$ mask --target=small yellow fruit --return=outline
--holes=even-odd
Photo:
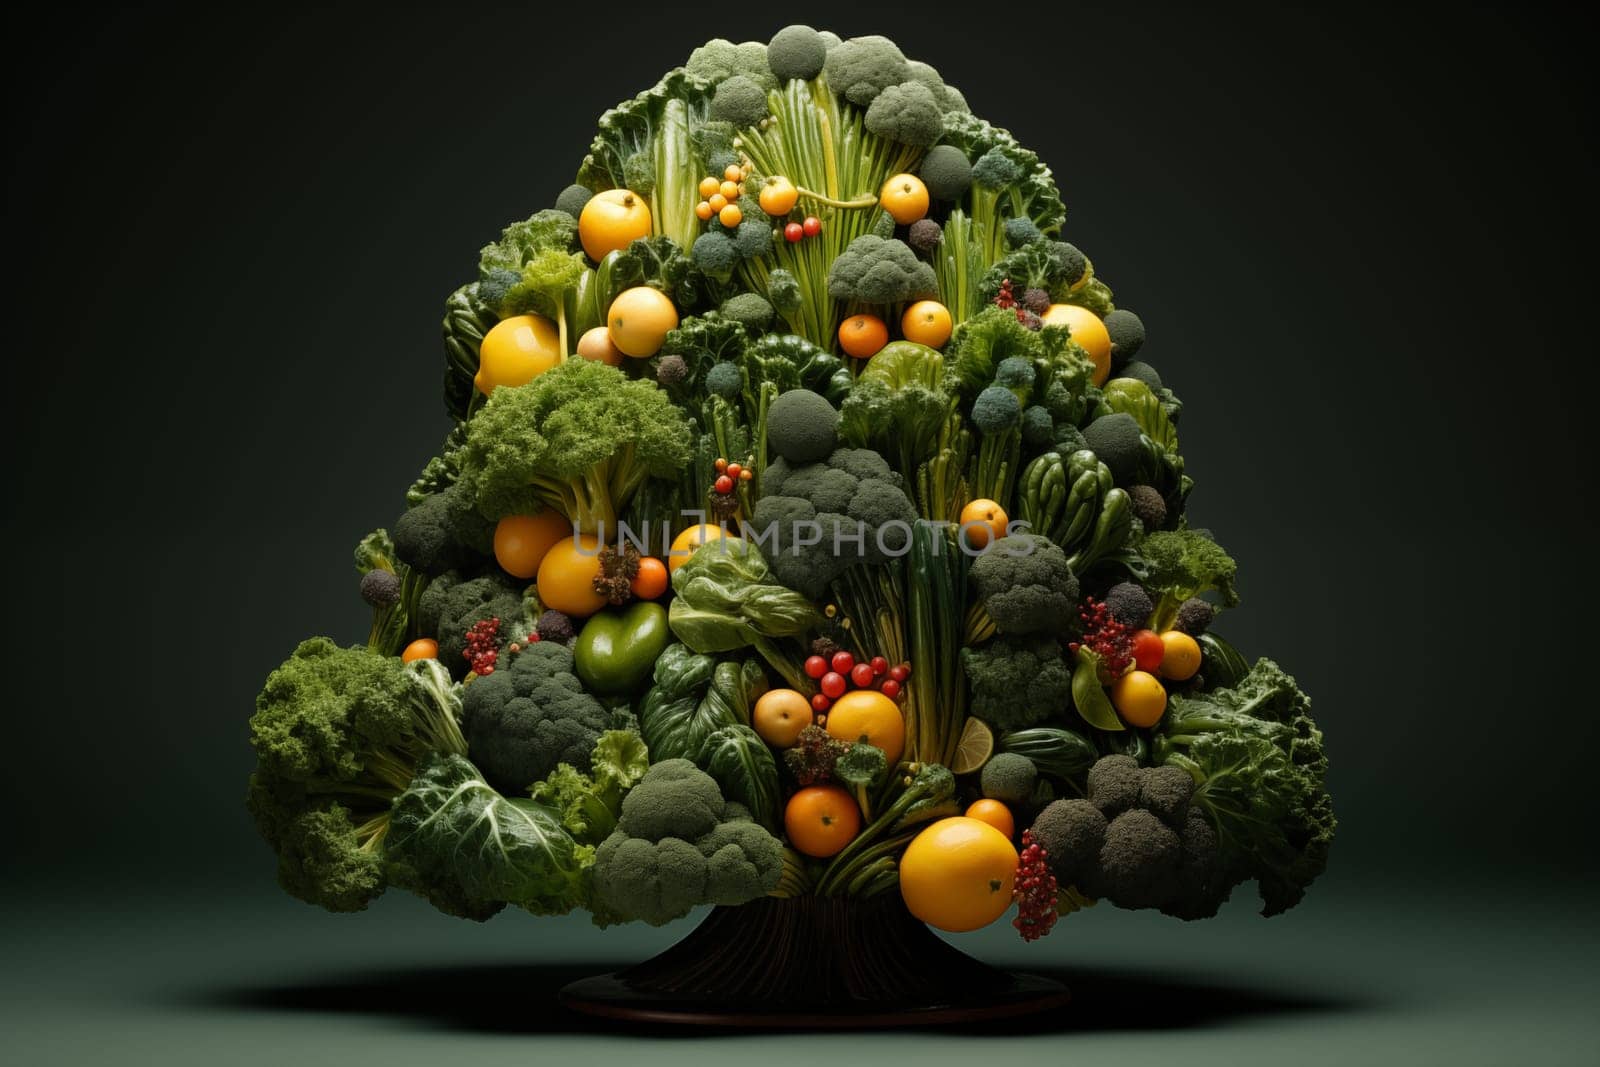
[[[1162,677],[1176,681],[1185,681],[1193,677],[1201,668],[1202,652],[1196,640],[1189,634],[1174,630],[1160,634],[1163,647],[1163,656],[1158,671]]]
[[[473,381],[478,390],[488,397],[497,386],[520,386],[555,366],[562,358],[557,323],[538,315],[523,315],[502,320],[487,332],[480,344],[479,366]]]
[[[1070,339],[1086,351],[1095,364],[1092,377],[1093,385],[1102,386],[1109,377],[1111,358],[1111,341],[1109,333],[1102,320],[1090,310],[1073,304],[1051,304],[1040,318],[1043,325],[1068,327]]]
[[[651,232],[651,214],[644,198],[626,189],[612,189],[597,194],[589,200],[580,213],[578,228],[580,241],[586,254],[597,263],[610,251],[625,249],[633,240],[649,236]]]
[[[612,303],[608,313],[607,325],[612,343],[625,355],[635,358],[646,358],[658,352],[667,334],[678,326],[678,314],[670,299],[659,290],[646,286],[636,286],[620,293]]]
[[[604,326],[596,326],[586,331],[579,340],[577,346],[577,354],[583,358],[605,363],[611,366],[620,366],[624,358],[623,354],[612,342],[608,328]]]

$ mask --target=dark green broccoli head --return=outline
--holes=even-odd
[[[367,604],[376,608],[393,606],[401,597],[401,580],[393,571],[382,569],[374,569],[363,575],[360,581],[360,595]]]
[[[1037,378],[1033,363],[1027,359],[1013,356],[1003,359],[995,366],[995,384],[1017,392],[1022,392],[1031,388]]]
[[[1039,813],[1031,828],[1035,841],[1047,852],[1047,863],[1061,884],[1079,886],[1084,877],[1098,870],[1100,851],[1104,843],[1108,820],[1090,801],[1080,799],[1052,801]]]
[[[1063,633],[1070,623],[1080,590],[1062,549],[1047,537],[1019,532],[996,541],[972,563],[969,578],[985,608],[1001,634]]]
[[[725,820],[695,843],[706,860],[707,876],[705,902],[718,905],[735,906],[764,895],[775,887],[783,867],[782,842],[743,813],[734,811],[740,806],[729,802]]]
[[[899,240],[868,234],[855,238],[830,266],[828,274],[828,294],[839,300],[853,300],[870,304],[894,304],[938,296],[938,283],[932,267],[919,259],[910,247]]]
[[[1137,806],[1142,784],[1139,766],[1133,758],[1125,755],[1111,755],[1100,758],[1090,769],[1087,780],[1087,800],[1109,817]]]
[[[386,877],[381,850],[364,847],[348,809],[336,803],[326,803],[285,817],[284,809],[259,790],[254,775],[246,803],[262,835],[278,852],[278,880],[281,887],[294,897],[335,912],[361,911],[386,888]]]
[[[789,314],[798,311],[802,305],[803,296],[796,278],[790,271],[782,268],[774,268],[768,274],[768,297],[772,305],[778,312]]]
[[[925,86],[932,91],[939,104],[941,112],[967,112],[967,105],[961,93],[945,82],[937,70],[925,62],[914,60],[907,60],[907,79]]]
[[[1023,175],[1020,167],[1002,148],[996,147],[986,152],[972,166],[972,179],[974,183],[992,190],[1001,190],[1015,183]]]
[[[730,276],[740,258],[738,251],[733,241],[725,232],[710,229],[696,238],[691,250],[691,257],[695,265],[707,274],[724,280]]]
[[[1180,856],[1176,880],[1173,890],[1161,907],[1163,913],[1187,920],[1203,919],[1215,916],[1220,906],[1228,897],[1231,887],[1224,873],[1219,844],[1215,829],[1207,818],[1197,810],[1190,810],[1179,834]]]
[[[467,563],[470,556],[457,537],[455,513],[449,491],[431,494],[401,515],[394,524],[392,535],[397,558],[411,568],[429,575],[437,575]]]
[[[757,208],[753,210],[747,207],[744,211],[744,219],[733,232],[732,237],[735,253],[742,259],[757,259],[769,254],[772,249],[773,229]]]
[[[573,672],[573,654],[561,644],[539,640],[511,658],[510,664],[465,686],[462,709],[463,725],[470,759],[497,790],[508,795],[524,794],[532,784],[546,778],[559,763],[567,763],[586,774],[591,768],[591,753],[600,734],[609,727],[610,716],[594,697],[585,692]]]
[[[1150,388],[1151,392],[1159,392],[1164,386],[1160,376],[1153,366],[1142,361],[1132,360],[1123,365],[1118,373],[1119,377],[1130,378],[1141,382]]]
[[[579,218],[582,211],[594,194],[590,189],[583,185],[575,183],[566,187],[557,198],[555,204],[555,209],[570,214],[574,220]]]
[[[1126,626],[1137,628],[1145,626],[1154,608],[1154,603],[1146,591],[1134,582],[1122,582],[1110,588],[1104,599],[1105,605],[1112,618]]]
[[[655,763],[624,799],[617,828],[628,836],[656,842],[668,837],[695,840],[713,829],[723,818],[724,800],[715,780],[695,766],[690,760],[679,758]]]
[[[769,327],[774,317],[774,307],[759,293],[745,292],[731,297],[722,304],[719,310],[723,316],[739,323],[752,335],[758,335]]]
[[[1083,434],[1089,448],[1110,471],[1117,486],[1137,485],[1145,451],[1142,432],[1136,420],[1126,412],[1116,412],[1096,419],[1083,429]]]
[[[1168,513],[1165,501],[1158,490],[1146,485],[1134,485],[1127,488],[1131,507],[1146,531],[1159,530],[1165,525]]]
[[[1032,451],[1042,451],[1051,448],[1055,443],[1055,426],[1049,410],[1042,406],[1035,404],[1023,410],[1021,420],[1021,431],[1024,444]]]
[[[1027,757],[1016,753],[998,753],[985,763],[980,776],[980,787],[984,797],[1001,801],[1016,809],[1028,804],[1033,794],[1038,777],[1037,767]]]
[[[909,74],[907,60],[898,47],[885,36],[869,35],[846,40],[827,52],[824,68],[829,84],[837,93],[858,106],[867,107],[877,95],[889,87],[906,81]]]
[[[767,44],[767,61],[772,74],[781,82],[795,79],[810,80],[822,72],[827,56],[827,45],[822,35],[808,25],[792,25],[780,30]]]
[[[467,632],[477,623],[492,618],[501,619],[499,637],[504,644],[525,638],[529,630],[523,587],[508,577],[497,572],[466,580],[454,571],[449,571],[433,579],[418,599],[417,620],[419,631],[434,636],[439,644],[439,661],[457,678],[463,677],[469,668],[464,656]]]
[[[933,91],[926,86],[913,81],[887,86],[871,101],[863,123],[871,133],[886,140],[917,147],[927,147],[935,144],[943,134],[943,120],[941,106]]]
[[[1177,611],[1173,628],[1196,637],[1206,632],[1215,618],[1215,608],[1208,602],[1197,597],[1191,597],[1182,602]]]
[[[739,396],[743,387],[743,377],[736,363],[729,361],[716,364],[706,373],[705,386],[709,393],[731,400]]]
[[[1190,801],[1194,793],[1195,781],[1187,771],[1172,765],[1141,768],[1140,807],[1155,814],[1174,829],[1181,830],[1187,818]]]
[[[1003,228],[1008,246],[1014,248],[1019,248],[1033,243],[1043,239],[1043,234],[1032,220],[1024,216],[1006,220]]]
[[[1178,835],[1151,812],[1137,809],[1124,812],[1109,821],[1100,858],[1099,893],[1122,908],[1157,907],[1169,897],[1174,887],[1181,851]]]
[[[1064,714],[1070,703],[1071,673],[1063,657],[1060,643],[1051,638],[1036,636],[1007,637],[1002,635],[980,648],[966,647],[960,651],[971,694],[970,712],[1000,731],[1022,729]]]
[[[1056,261],[1062,282],[1069,286],[1075,285],[1082,279],[1088,268],[1088,261],[1086,256],[1072,244],[1062,241],[1051,241],[1050,246],[1051,252]]]
[[[972,166],[966,155],[960,149],[950,145],[940,145],[931,149],[923,159],[919,173],[932,199],[949,203],[959,202],[972,183]]]
[[[847,472],[825,463],[818,462],[796,466],[783,481],[783,495],[805,498],[818,512],[843,514],[860,485],[859,479]]]
[[[1112,370],[1119,370],[1135,357],[1145,341],[1145,329],[1141,319],[1133,312],[1123,309],[1116,309],[1103,316],[1103,322],[1112,341]]]
[[[793,465],[815,463],[827,458],[833,451],[837,441],[838,411],[819,394],[805,389],[793,389],[779,395],[770,406],[768,417],[768,442],[773,451]]]
[[[769,68],[766,45],[756,41],[748,41],[737,44],[722,38],[716,38],[695,49],[685,63],[685,69],[691,76],[713,85],[718,84],[734,76],[745,76],[765,89],[777,87],[777,83]]]
[[[986,434],[1004,433],[1017,425],[1021,416],[1021,407],[1015,393],[1003,386],[995,385],[983,390],[973,403],[972,420],[979,430]]]
[[[736,127],[742,128],[755,126],[768,116],[769,110],[766,92],[754,79],[742,74],[737,74],[726,79],[717,86],[711,104],[711,114],[714,119],[728,122]]]

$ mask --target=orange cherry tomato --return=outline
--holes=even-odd
[[[666,592],[669,584],[669,573],[667,567],[660,559],[653,557],[643,557],[640,561],[638,570],[629,586],[636,597],[648,600],[657,599]]]
[[[1009,839],[1013,838],[1015,833],[1015,824],[1013,816],[1008,807],[1001,801],[985,798],[974,802],[965,812],[966,817],[977,819],[996,828]]]

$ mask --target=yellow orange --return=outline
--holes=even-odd
[[[906,849],[899,864],[899,882],[903,900],[912,915],[935,928],[950,932],[977,930],[1001,917],[1011,904],[1018,854],[1008,837],[988,823],[975,818],[957,816],[940,820],[921,832]]]
[[[833,702],[827,713],[826,727],[830,734],[846,742],[864,741],[882,749],[890,765],[898,761],[903,751],[905,730],[904,716],[894,701],[876,690],[858,689],[846,693]]]

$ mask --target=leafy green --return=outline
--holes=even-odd
[[[1004,252],[1004,220],[1010,218],[1030,218],[1040,231],[1048,235],[1058,232],[1065,218],[1065,211],[1050,168],[1033,152],[1020,145],[1009,132],[968,113],[952,112],[944,116],[945,130],[940,143],[956,146],[975,162],[991,152],[1006,161],[1008,177],[1016,175],[999,189],[985,189],[980,179],[980,169],[975,167],[975,180],[972,192],[972,222],[989,264],[998,261]]]
[[[633,240],[626,249],[620,250],[611,266],[608,283],[613,294],[632,287],[647,285],[666,293],[682,316],[718,306],[725,297],[725,286],[699,269],[686,251],[687,247],[666,234]]]
[[[769,334],[748,346],[739,358],[746,377],[746,407],[753,405],[751,399],[763,384],[771,384],[779,394],[799,387],[816,392],[838,406],[849,392],[852,381],[850,370],[839,358],[801,337],[791,334]]]
[[[561,914],[582,903],[586,894],[585,872],[593,857],[593,848],[576,843],[549,809],[531,800],[505,798],[489,786],[467,759],[455,754],[436,754],[423,763],[410,787],[395,802],[385,849],[393,881],[422,894],[444,909],[459,914],[479,914],[507,902],[540,914]]]
[[[1277,914],[1295,905],[1325,866],[1337,823],[1326,787],[1327,760],[1320,731],[1310,714],[1310,702],[1291,677],[1270,660],[1260,659],[1237,687],[1192,695],[1174,694],[1155,744],[1155,762],[1181,767],[1197,782],[1193,801],[1215,824],[1229,881],[1257,880],[1265,915]]]
[[[781,824],[782,799],[775,758],[766,743],[750,726],[740,722],[719,727],[705,738],[694,760],[698,766],[716,780],[725,799],[743,804],[756,822],[775,833]]]
[[[590,774],[585,774],[567,763],[560,763],[552,774],[533,788],[533,799],[555,810],[564,829],[579,843],[597,845],[614,829],[624,795],[646,772],[650,763],[648,750],[638,734],[625,730],[611,730],[601,734],[593,750]]]
[[[697,654],[681,643],[671,644],[656,661],[652,685],[637,709],[641,733],[654,763],[673,758],[698,759],[707,738],[723,727],[749,723],[752,705],[767,688],[765,676],[755,659],[718,659],[714,656]]]
[[[908,341],[896,341],[885,346],[867,362],[841,406],[840,435],[852,447],[871,448],[888,458],[893,466],[911,485],[920,467],[937,454],[947,421],[955,409],[956,400],[942,391],[943,359],[936,350]]]
[[[1207,532],[1189,528],[1174,531],[1162,531],[1145,536],[1137,548],[1141,571],[1141,584],[1158,599],[1149,625],[1159,633],[1170,628],[1178,607],[1184,600],[1210,592],[1216,593],[1223,607],[1235,607],[1240,601],[1234,583],[1237,569],[1235,561]]]
[[[768,639],[799,636],[821,624],[822,617],[810,599],[778,582],[758,549],[744,539],[726,538],[701,547],[671,576],[674,595],[668,618],[674,634],[694,651],[704,653],[725,652],[751,646],[764,650]]]
[[[482,340],[497,320],[492,308],[479,297],[477,281],[458,289],[447,298],[442,326],[445,360],[443,380],[445,411],[458,423],[465,421],[481,397],[476,388],[475,379],[479,365],[479,353]]]
[[[636,176],[644,166],[653,172],[654,187],[648,195],[654,234],[671,237],[681,248],[691,247],[701,226],[693,210],[699,199],[697,184],[709,172],[710,162],[697,151],[697,130],[708,122],[713,87],[679,69],[669,72],[656,86],[605,112],[600,118],[598,132],[578,173],[577,182],[595,191],[629,187],[630,163]]]

